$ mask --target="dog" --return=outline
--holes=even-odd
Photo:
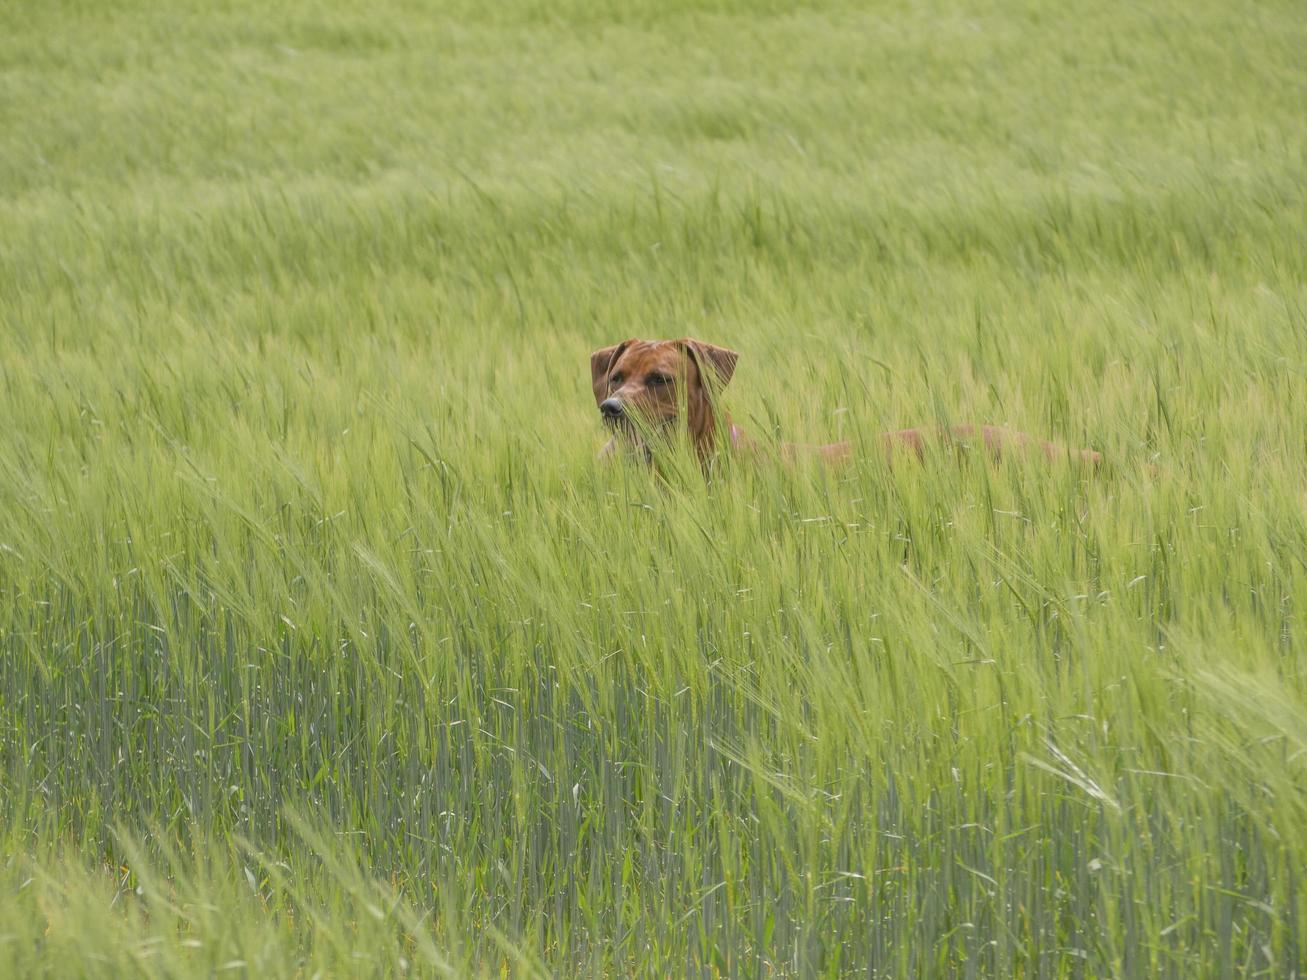
[[[724,438],[731,452],[759,453],[762,447],[717,409],[717,398],[732,378],[740,355],[734,351],[690,338],[648,341],[633,338],[591,353],[592,388],[603,422],[614,434],[600,453],[601,458],[617,456],[624,451],[652,464],[654,444],[667,441],[677,433],[682,415],[693,450],[706,471],[719,449],[718,442]],[[923,459],[929,444],[938,443],[968,447],[979,442],[993,459],[1014,451],[1040,450],[1049,460],[1067,459],[1096,469],[1101,463],[1100,453],[1086,449],[1075,450],[1004,427],[963,425],[947,427],[902,429],[879,434],[878,443],[891,465],[900,455]],[[851,459],[854,445],[848,441],[819,445],[781,444],[782,458],[793,459],[810,456],[837,464]]]

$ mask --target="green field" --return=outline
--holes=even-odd
[[[0,6],[0,976],[465,976],[1290,977],[1307,971],[1307,11],[1298,0],[1110,3],[997,0],[804,5],[736,0],[512,0],[489,4],[16,1]],[[713,476],[595,464],[604,436],[589,387],[589,351],[627,338],[691,335],[741,351],[727,407],[757,438],[867,443],[848,469],[723,464]],[[874,448],[877,431],[947,422],[992,422],[1104,453],[1103,470],[945,451],[891,470]]]

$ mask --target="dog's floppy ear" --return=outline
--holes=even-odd
[[[600,349],[593,352],[590,359],[592,378],[592,386],[597,404],[602,403],[608,395],[607,379],[612,366],[624,350],[631,344],[636,341],[632,338],[613,346]]]
[[[732,350],[690,338],[685,338],[681,342],[690,357],[695,361],[701,376],[714,393],[725,387],[732,377],[740,354]]]

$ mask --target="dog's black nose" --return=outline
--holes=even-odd
[[[623,406],[621,401],[616,398],[608,398],[601,403],[599,407],[602,414],[605,419],[615,419],[620,418],[623,414]]]

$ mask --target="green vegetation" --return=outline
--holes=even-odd
[[[1288,977],[1307,956],[1307,113],[1307,15],[1297,2],[791,4],[662,0],[350,5],[22,1],[0,7],[0,966],[6,975],[580,975]],[[1097,477],[1032,458],[991,465],[945,452],[891,472],[872,450],[847,469],[726,466],[711,482],[593,464],[603,437],[588,385],[589,350],[624,338],[689,335],[742,351],[728,405],[754,436],[818,442],[940,420],[1000,423],[1106,454]]]

